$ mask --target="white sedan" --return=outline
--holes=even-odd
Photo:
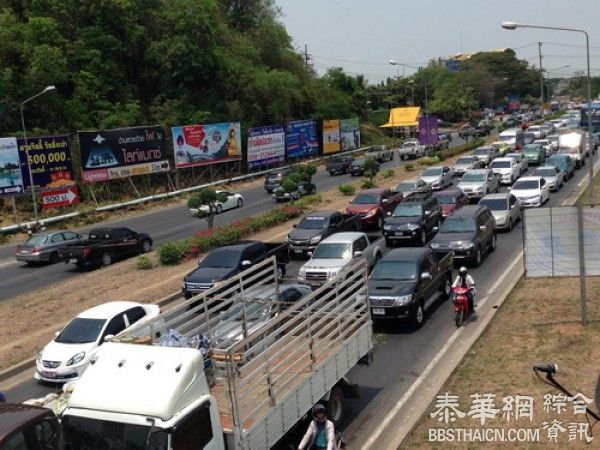
[[[160,312],[159,306],[155,305],[124,301],[116,301],[102,304],[89,309],[81,313],[69,322],[61,331],[56,333],[55,338],[37,355],[35,379],[42,382],[63,383],[78,379],[85,370],[99,347],[106,339],[124,332],[137,323],[144,323],[158,316]],[[141,327],[135,334],[141,336],[149,333],[148,327]]]
[[[510,189],[510,191],[520,202],[521,206],[526,207],[530,206],[535,207],[541,207],[549,198],[549,187],[544,178],[540,176],[529,176],[518,179]]]
[[[228,198],[223,202],[215,202],[215,213],[219,214],[226,210],[242,207],[244,204],[244,199],[242,195],[238,193],[234,193],[229,191],[216,191],[217,194],[223,194]],[[209,210],[208,205],[203,205],[197,209],[190,209],[190,211],[193,215],[197,215],[198,209],[208,214]]]

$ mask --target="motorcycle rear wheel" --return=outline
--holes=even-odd
[[[464,317],[464,310],[462,309],[458,311],[456,311],[455,316],[455,323],[457,327],[460,327],[462,325]]]

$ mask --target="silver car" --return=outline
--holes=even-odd
[[[453,184],[453,173],[451,168],[447,166],[432,166],[427,168],[424,172],[420,174],[420,179],[431,186],[433,190],[441,190]]]
[[[84,236],[74,232],[61,230],[63,231],[58,231],[39,233],[32,236],[23,244],[17,246],[15,256],[17,261],[23,261],[30,265],[46,262],[55,263],[59,261],[58,248],[62,246],[74,245],[78,245],[84,240]]]
[[[422,180],[418,178],[406,180],[399,183],[394,190],[394,191],[398,193],[402,193],[404,199],[416,193],[422,193],[424,194],[433,192],[431,186],[426,183]]]
[[[487,165],[494,159],[500,155],[498,149],[492,146],[483,146],[477,148],[471,153],[476,156]]]
[[[462,176],[467,170],[474,169],[485,168],[485,163],[478,158],[480,157],[473,155],[466,155],[458,158],[453,166],[453,172],[454,176]]]
[[[521,210],[519,201],[512,193],[504,192],[500,193],[489,194],[483,197],[479,202],[480,205],[487,206],[491,211],[496,223],[496,228],[509,231],[513,228],[514,224],[518,222],[521,218]]]
[[[490,169],[476,169],[467,171],[460,181],[457,186],[461,191],[471,199],[479,199],[488,194],[494,192],[498,192],[499,188],[499,177]]]
[[[565,174],[556,166],[545,165],[537,168],[533,175],[542,177],[546,182],[550,191],[557,191],[563,187],[565,179]]]
[[[524,155],[521,153],[512,153],[506,153],[505,157],[513,158],[516,161],[520,168],[520,173],[521,175],[528,170],[528,162]]]

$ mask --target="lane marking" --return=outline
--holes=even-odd
[[[415,392],[429,375],[437,364],[450,348],[466,327],[460,327],[454,332],[430,362],[418,378],[413,383],[375,430],[370,436],[366,443],[361,447],[365,449],[375,448],[374,445],[377,440],[390,423],[400,411]],[[518,263],[522,260],[523,254],[521,250],[511,263],[488,291],[493,293]],[[476,305],[480,310],[490,297],[486,296]]]

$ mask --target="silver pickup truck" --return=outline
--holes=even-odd
[[[423,144],[422,146],[417,139],[407,139],[402,145],[399,149],[399,155],[402,160],[415,159],[426,155],[426,148]]]
[[[360,232],[344,232],[334,234],[321,241],[310,255],[310,259],[300,268],[298,278],[299,282],[308,284],[314,287],[322,285],[351,265],[356,259],[363,258],[367,261],[369,267],[373,267],[376,262],[383,256],[382,237],[370,237]]]

